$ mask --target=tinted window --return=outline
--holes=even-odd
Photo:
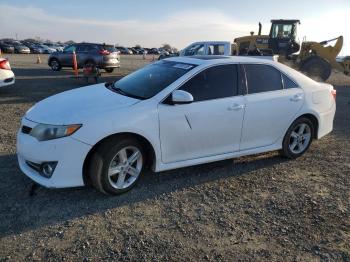
[[[77,45],[76,50],[76,52],[86,52],[86,45]]]
[[[104,50],[106,50],[110,52],[117,52],[118,50],[112,45],[103,45],[100,47]]]
[[[248,94],[258,93],[263,92],[279,90],[283,89],[282,84],[281,73],[276,69],[270,66],[266,65],[254,64],[245,65],[245,69],[247,78],[248,88]]]
[[[198,74],[191,79],[183,85],[180,89],[191,93],[194,98],[194,101],[200,101],[214,99],[229,97],[236,95],[238,93],[237,88],[237,65],[222,65],[209,68]]]
[[[67,47],[63,50],[66,52],[71,52],[75,51],[76,47],[73,45]]]
[[[295,88],[299,86],[291,80],[291,79],[286,76],[282,74],[284,89],[293,88]]]
[[[146,99],[151,97],[155,95],[161,91],[186,73],[193,69],[195,65],[176,62],[170,61],[162,61],[164,60],[154,63],[136,71],[124,77],[118,81],[114,83],[114,88],[118,91],[120,88],[121,93],[142,99]]]

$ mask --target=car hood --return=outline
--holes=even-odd
[[[85,120],[100,116],[101,114],[133,105],[139,102],[140,100],[121,95],[112,91],[105,87],[105,83],[79,88],[61,93],[47,98],[39,102],[27,111],[25,118],[34,122],[40,123],[57,125],[76,124],[84,123]]]

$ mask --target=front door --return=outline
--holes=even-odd
[[[192,78],[179,88],[192,94],[194,98],[194,103],[183,105],[172,105],[165,103],[159,104],[160,140],[161,140],[162,160],[164,163],[168,163],[234,152],[239,150],[239,145],[241,134],[242,123],[244,112],[244,97],[238,94],[238,74],[236,65],[221,65],[206,69]]]
[[[73,66],[73,51],[77,50],[75,45],[71,45],[71,46],[66,47],[62,53],[60,53],[60,62],[62,66],[69,66],[69,67]]]

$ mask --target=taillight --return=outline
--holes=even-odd
[[[104,50],[100,50],[99,53],[102,55],[108,55],[111,53],[107,50],[103,49]]]
[[[9,61],[5,59],[5,60],[0,61],[0,69],[11,70],[11,69]]]
[[[331,90],[331,95],[332,95],[335,100],[336,98],[336,90],[334,89]]]

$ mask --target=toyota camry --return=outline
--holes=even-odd
[[[277,62],[247,57],[200,56],[196,57],[175,57],[159,61],[146,66],[112,83],[99,84],[76,89],[52,96],[38,103],[28,110],[22,120],[17,139],[17,149],[19,165],[22,171],[35,182],[49,188],[59,188],[91,185],[105,194],[120,194],[130,189],[137,183],[145,168],[149,168],[156,172],[270,151],[278,150],[286,157],[294,159],[305,153],[314,139],[319,139],[332,131],[336,105],[335,100],[336,92],[331,85],[317,82],[290,68]]]

